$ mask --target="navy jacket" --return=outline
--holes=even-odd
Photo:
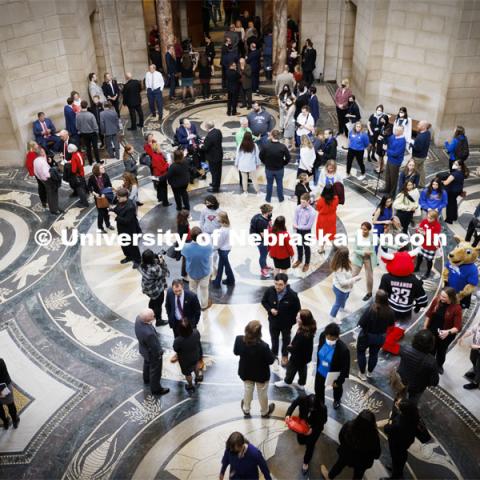
[[[414,141],[412,149],[412,153],[413,157],[420,158],[425,158],[427,157],[430,144],[431,140],[431,133],[428,129],[427,131],[417,134],[417,135]]]
[[[177,73],[177,65],[176,60],[168,51],[165,56],[167,70],[167,74],[169,75]]]
[[[37,143],[41,143],[43,140],[42,131],[42,127],[39,120],[37,120],[33,122],[33,133],[35,137],[35,139]],[[53,135],[57,132],[53,123],[49,118],[45,118],[44,122],[45,122],[46,127],[51,130],[50,136],[51,135]]]
[[[154,362],[163,356],[163,350],[159,339],[159,335],[158,333],[153,325],[144,323],[138,316],[135,322],[135,333],[139,343],[139,352],[147,362]]]
[[[260,61],[261,55],[259,50],[249,51],[248,56],[246,61],[251,67],[252,73],[258,73],[260,70]]]
[[[77,134],[76,123],[76,115],[71,106],[65,104],[64,109],[65,125],[65,129],[68,131],[70,136],[76,136]]]
[[[188,319],[193,327],[195,328],[200,320],[201,310],[200,304],[196,294],[188,290],[184,290],[184,296],[183,311],[184,317]],[[167,291],[165,306],[167,313],[169,325],[173,330],[178,321],[175,316],[176,297],[171,287]]]
[[[188,138],[189,133],[186,128],[182,125],[180,125],[176,130],[176,134],[178,141],[183,148],[188,148],[189,144],[190,144]],[[191,124],[190,133],[195,135],[198,136],[196,127],[192,122]]]

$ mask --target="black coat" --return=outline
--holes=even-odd
[[[169,168],[167,174],[167,178],[168,182],[172,188],[179,188],[188,186],[190,179],[189,167],[185,161],[180,162],[182,163],[172,163]]]
[[[88,180],[87,185],[89,193],[90,192],[94,192],[100,196],[101,192],[98,186],[95,175],[91,175]],[[109,177],[107,173],[102,174],[104,184],[104,188],[111,187],[112,187],[112,185]]]
[[[221,163],[223,159],[223,154],[222,139],[223,141],[222,133],[219,129],[214,128],[208,132],[204,140],[203,147],[202,147],[205,153],[205,159],[210,163]]]
[[[399,354],[401,359],[398,371],[403,383],[407,386],[409,391],[413,393],[421,393],[429,386],[436,386],[439,382],[439,376],[437,363],[435,357],[431,354],[426,354],[414,348],[410,345],[401,345]]]
[[[188,290],[184,290],[184,298],[183,311],[184,317],[189,320],[193,327],[196,327],[200,319],[201,311],[200,303],[196,294]],[[175,316],[175,307],[176,297],[171,288],[170,287],[167,291],[165,306],[168,318],[169,325],[172,329],[178,321]]]
[[[312,71],[315,69],[316,57],[316,50],[312,48],[306,48],[303,55],[302,67],[304,71]]]
[[[328,419],[327,407],[322,404],[316,404],[312,410],[311,407],[311,397],[315,395],[299,395],[289,406],[286,412],[286,416],[291,416],[296,408],[299,407],[299,417],[307,422],[312,430],[312,436],[323,431],[324,426]]]
[[[116,80],[112,80],[113,91],[112,92],[112,87],[107,82],[103,82],[102,87],[103,92],[107,100],[109,96],[112,96],[119,95],[120,91]],[[119,97],[118,96],[115,101],[119,101]]]
[[[417,424],[411,422],[411,420],[402,415],[394,405],[391,416],[391,422],[386,424],[384,427],[384,431],[388,438],[390,449],[392,451],[399,452],[408,450],[412,443],[414,442],[417,430]]]
[[[267,310],[269,322],[275,327],[280,329],[291,328],[295,323],[297,314],[301,307],[297,293],[291,289],[289,285],[286,286],[287,291],[286,293],[279,303],[277,293],[274,286],[269,287],[265,291],[261,302],[264,308]],[[278,309],[278,314],[275,316],[270,313],[271,309]]]
[[[278,141],[271,141],[262,146],[259,154],[260,160],[264,164],[266,169],[273,170],[280,170],[284,168],[290,161],[291,157],[290,153],[286,145]]]
[[[117,226],[117,230],[119,234],[124,233],[131,235],[137,233],[141,233],[140,226],[136,214],[136,207],[131,200],[126,200],[128,201],[122,204],[118,203],[113,210],[117,214],[116,221]]]
[[[338,378],[335,382],[336,384],[341,385],[344,383],[345,379],[349,377],[350,363],[350,352],[347,346],[342,340],[338,339],[335,346],[335,349],[330,367],[330,372],[340,372],[340,376]],[[318,357],[318,353],[325,343],[326,341],[326,337],[324,332],[322,332],[319,338],[317,353],[317,359]]]
[[[142,86],[140,81],[135,79],[131,79],[125,83],[123,90],[123,104],[129,107],[133,107],[141,105],[141,94]]]
[[[258,73],[260,70],[260,59],[261,55],[259,50],[253,50],[248,53],[248,56],[246,61],[250,66],[253,74]]]
[[[171,75],[177,73],[177,65],[175,57],[173,56],[168,52],[167,52],[165,56],[167,70],[167,74]]]
[[[290,355],[290,361],[295,365],[300,367],[305,365],[309,363],[312,358],[313,350],[314,336],[310,335],[308,336],[298,331],[297,332],[288,348]]]
[[[178,354],[178,361],[181,368],[185,372],[196,365],[201,358],[201,351],[200,335],[198,330],[194,329],[191,335],[188,337],[177,336],[174,341],[173,346],[173,350]]]
[[[275,361],[275,357],[271,351],[268,344],[261,340],[257,343],[250,345],[245,344],[244,340],[244,336],[237,336],[235,340],[234,349],[234,354],[240,356],[238,372],[239,377],[244,381],[250,381],[262,383],[269,381],[270,377],[270,366]]]
[[[228,69],[225,74],[226,82],[226,86],[227,92],[234,93],[238,91],[240,84],[241,77],[240,73],[236,70],[230,69]]]
[[[4,360],[0,357],[0,383],[4,383],[8,385],[12,383],[7,367]],[[0,406],[0,408],[4,408],[1,405]]]

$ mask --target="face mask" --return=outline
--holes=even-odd
[[[326,339],[326,343],[330,346],[335,346],[335,345],[337,341],[338,340],[330,340]]]
[[[286,102],[287,107],[288,106],[291,106],[292,104],[292,102]]]
[[[272,213],[268,213],[270,214],[267,214],[267,218],[270,219],[271,219],[273,214]]]
[[[342,83],[341,86],[343,88],[347,87],[346,86],[346,85]]]
[[[376,113],[379,117],[380,116],[383,114],[383,111],[379,110],[377,110]]]

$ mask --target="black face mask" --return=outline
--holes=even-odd
[[[342,83],[341,86],[343,88],[345,88],[346,85]]]
[[[267,213],[267,218],[270,219],[271,219],[273,215],[274,214],[270,213],[268,215]]]
[[[232,49],[233,47],[230,43],[228,46],[228,49]]]

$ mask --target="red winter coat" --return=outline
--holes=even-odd
[[[162,176],[166,174],[168,170],[168,164],[164,157],[161,153],[156,153],[152,151],[152,157],[151,155],[152,161],[151,167],[152,171],[152,175],[158,177]]]
[[[425,236],[423,241],[422,248],[429,251],[434,251],[440,246],[438,240],[434,243],[434,235],[441,233],[441,224],[436,220],[430,224],[427,218],[421,221],[417,229],[418,232],[423,234],[430,229],[431,233],[430,241],[427,240],[427,236]]]
[[[290,238],[288,232],[284,231],[283,232],[273,233],[277,238],[277,245],[268,245],[268,251],[271,258],[282,259],[294,256],[294,251],[290,241]],[[283,234],[283,245],[279,245],[279,237]],[[272,233],[270,228],[269,232]]]
[[[336,212],[339,201],[338,197],[334,195],[334,197],[330,204],[327,204],[324,198],[320,197],[317,202],[316,207],[318,214],[316,226],[317,235],[320,230],[323,230],[323,236],[330,234],[330,240],[332,241],[336,233]]]

